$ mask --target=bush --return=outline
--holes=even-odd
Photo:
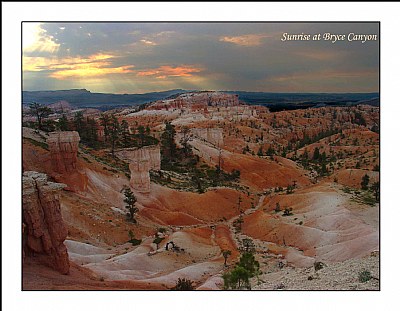
[[[140,245],[142,241],[140,238],[140,240],[138,239],[132,239],[128,241],[134,246]]]
[[[130,238],[131,239],[127,242],[129,242],[134,246],[140,245],[142,241],[142,240],[135,239],[134,234],[132,230],[129,230],[128,234]]]
[[[315,271],[322,270],[320,269],[324,268],[325,264],[321,262],[316,262],[315,261],[314,266]]]
[[[153,241],[153,243],[155,243],[157,247],[158,250],[159,245],[164,239],[165,238],[159,237],[157,236]]]
[[[178,278],[178,280],[173,288],[170,289],[173,290],[182,290],[180,291],[194,290],[193,283],[194,282],[188,279],[182,278],[184,279]]]
[[[361,188],[364,190],[368,190],[368,186],[370,179],[370,177],[366,174],[362,177]]]
[[[289,216],[293,215],[292,210],[294,209],[290,208],[285,208],[283,215],[284,216]]]
[[[364,270],[360,272],[358,276],[359,281],[362,283],[368,282],[372,277],[370,272],[366,270]]]
[[[166,228],[160,227],[159,229],[158,227],[158,232],[163,233],[165,233],[167,231]]]
[[[342,190],[343,190],[344,193],[351,194],[351,189],[350,188],[345,186]]]

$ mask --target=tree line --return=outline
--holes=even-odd
[[[85,117],[82,111],[77,111],[72,118],[68,119],[64,113],[57,121],[48,119],[52,112],[50,108],[37,103],[33,103],[29,105],[30,109],[28,113],[36,118],[36,123],[25,123],[24,126],[32,127],[46,132],[59,131],[70,131],[75,130],[80,134],[81,142],[90,147],[95,148],[111,147],[110,148],[113,155],[116,147],[121,147],[125,148],[132,147],[140,147],[157,144],[158,140],[150,135],[151,131],[149,127],[145,127],[141,124],[136,128],[131,128],[126,120],[119,121],[117,117],[114,113],[103,113],[97,122],[95,118],[87,116]],[[99,129],[102,129],[104,133],[104,138],[100,140],[99,133]]]

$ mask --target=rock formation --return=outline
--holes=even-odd
[[[226,94],[219,92],[195,92],[193,93],[186,93],[181,95],[174,99],[162,100],[157,101],[149,106],[147,109],[151,110],[155,110],[166,109],[164,110],[174,109],[191,108],[192,111],[204,111],[205,108],[210,106],[217,107],[231,107],[239,105],[238,95],[232,94]]]
[[[204,129],[200,128],[193,128],[191,130],[194,136],[204,140],[218,147],[222,147],[223,145],[223,129],[221,128],[208,128]]]
[[[150,169],[153,170],[160,170],[161,168],[161,160],[160,147],[158,146],[150,146],[142,148],[148,151],[150,159]]]
[[[63,173],[76,171],[76,167],[78,146],[80,139],[78,132],[74,131],[66,131],[62,132],[53,132],[49,133],[49,137],[47,141],[49,147],[53,169],[56,172],[61,174]]]
[[[160,148],[159,146],[147,146],[142,148],[134,149],[125,149],[115,152],[116,156],[125,161],[129,161],[129,167],[131,175],[130,184],[131,188],[140,192],[146,193],[150,192],[150,177],[149,170],[160,170],[161,165]]]
[[[147,153],[143,152],[140,158],[133,159],[129,165],[129,167],[131,174],[130,184],[131,188],[137,190],[137,191],[146,193],[150,192],[150,176],[149,172],[151,167],[150,163],[150,159]]]
[[[70,265],[66,246],[63,243],[68,233],[68,231],[63,221],[61,213],[58,192],[66,186],[63,184],[49,182],[46,174],[28,171],[23,174],[23,238],[23,252],[24,256],[34,255],[41,258],[44,262],[63,274],[68,274]]]

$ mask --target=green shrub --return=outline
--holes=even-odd
[[[188,279],[182,278],[184,279],[178,278],[178,280],[173,288],[170,289],[173,290],[182,290],[180,291],[194,290],[193,283],[194,282]]]
[[[318,261],[314,263],[314,267],[315,271],[321,270],[321,269],[325,267],[325,264],[321,262],[318,262]]]
[[[293,215],[292,210],[294,209],[290,208],[285,208],[283,215],[284,216],[289,216]]]
[[[366,270],[364,270],[360,272],[358,276],[359,281],[362,283],[368,282],[372,277],[370,272]]]
[[[129,229],[128,234],[130,238],[131,239],[127,242],[130,242],[133,246],[140,245],[142,241],[142,240],[135,239],[134,234],[132,230],[130,230]]]
[[[249,271],[244,268],[245,267],[237,266],[235,269],[230,272],[223,274],[224,285],[224,289],[239,289],[244,288],[242,287],[249,288],[250,287],[250,283],[249,281],[250,275]]]
[[[128,241],[134,246],[140,245],[142,241],[141,239],[132,239]]]

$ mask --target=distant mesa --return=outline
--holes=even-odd
[[[341,106],[354,105],[365,102],[365,104],[377,106],[379,103],[379,93],[282,93],[260,92],[238,91],[192,91],[180,89],[176,89],[158,92],[152,92],[140,94],[123,94],[101,93],[93,93],[85,89],[73,89],[69,90],[41,91],[22,91],[22,104],[26,106],[33,102],[37,102],[44,105],[51,105],[63,101],[75,108],[94,108],[104,110],[112,109],[120,107],[130,107],[144,104],[148,104],[163,100],[173,100],[180,96],[183,100],[187,96],[196,101],[213,93],[212,97],[217,97],[222,95],[231,96],[236,96],[241,102],[252,105],[260,105],[268,107],[273,111],[299,109],[314,107],[319,104],[323,104],[329,106]],[[217,101],[211,99],[215,104]],[[179,105],[179,101],[175,104]]]
[[[184,90],[179,89],[160,92],[155,92],[140,94],[123,94],[101,93],[93,93],[85,89],[75,89],[71,90],[41,91],[22,91],[22,105],[28,105],[33,102],[37,102],[44,105],[50,105],[62,101],[68,102],[71,105],[76,108],[103,108],[112,109],[116,107],[128,107],[147,103],[185,92]]]

